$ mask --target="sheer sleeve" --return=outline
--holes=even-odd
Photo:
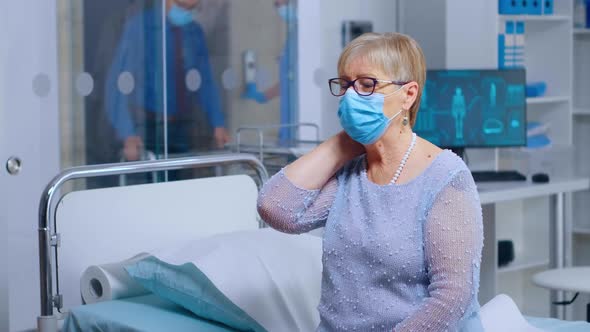
[[[472,178],[468,171],[460,171],[436,196],[426,218],[424,229],[425,255],[430,283],[428,287],[429,297],[425,298],[419,308],[406,319],[396,326],[395,331],[455,331],[465,317],[469,316],[476,308],[471,307],[478,293],[481,256],[483,242],[483,230],[481,206],[476,188]]]
[[[313,190],[308,190],[300,188],[295,185],[288,179],[283,170],[273,176],[263,187],[258,197],[258,211],[262,219],[273,228],[286,233],[292,233],[296,234],[308,232],[314,229],[324,226],[331,207],[335,198],[338,186],[336,177],[332,177],[321,189]]]

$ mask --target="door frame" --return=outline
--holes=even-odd
[[[0,94],[0,164],[0,198],[0,215],[5,236],[0,249],[4,254],[0,257],[3,268],[0,272],[0,331],[20,331],[34,328],[39,310],[39,269],[37,228],[39,199],[45,185],[59,170],[59,138],[57,28],[57,0],[40,1],[30,0],[0,1],[0,40],[3,44],[0,60]],[[18,175],[10,175],[5,166],[10,156],[18,156],[22,161],[22,167]]]

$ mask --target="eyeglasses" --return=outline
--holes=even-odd
[[[344,95],[348,89],[352,86],[357,94],[364,96],[369,96],[373,94],[378,83],[385,83],[397,85],[402,86],[410,82],[398,81],[382,80],[374,78],[368,77],[360,77],[352,81],[342,78],[333,78],[329,80],[330,91],[333,95],[338,97]]]

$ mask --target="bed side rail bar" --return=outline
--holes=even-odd
[[[307,123],[303,122],[301,123],[297,123],[279,124],[271,125],[249,126],[242,126],[236,130],[236,148],[238,153],[240,153],[241,144],[241,136],[243,132],[249,131],[253,131],[257,133],[258,141],[258,145],[259,159],[264,162],[264,132],[270,130],[274,129],[291,128],[300,128],[309,127],[315,129],[315,141],[311,140],[295,140],[296,143],[310,143],[317,144],[321,143],[320,140],[320,129],[318,124],[312,123]]]

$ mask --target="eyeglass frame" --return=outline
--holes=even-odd
[[[331,94],[336,97],[339,97],[344,95],[348,89],[352,86],[355,92],[360,96],[366,97],[371,95],[375,93],[376,87],[378,82],[381,83],[388,83],[400,86],[404,86],[412,81],[402,81],[384,80],[371,77],[359,77],[352,81],[339,77],[335,77],[337,78],[332,78],[328,80],[329,89]],[[373,87],[372,91],[368,94],[360,94],[356,87],[356,82],[360,79],[368,79],[373,81]],[[334,80],[343,80],[348,83],[342,94],[335,94],[332,92],[331,85]]]

